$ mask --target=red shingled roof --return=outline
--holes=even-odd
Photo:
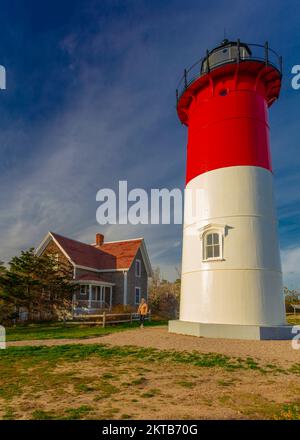
[[[67,238],[51,232],[51,234],[63,249],[70,259],[77,265],[101,270],[110,269],[129,269],[142,242],[142,239],[130,240],[116,242],[104,243],[100,248],[87,244]]]
[[[95,248],[101,252],[101,251],[113,256],[116,258],[116,268],[120,269],[121,268],[129,268],[131,265],[139,249],[143,239],[137,239],[135,240],[130,240],[115,242],[111,242],[105,243],[100,247]]]

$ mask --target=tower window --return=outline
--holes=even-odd
[[[226,226],[222,225],[213,224],[209,224],[200,229],[201,234],[200,236],[202,243],[202,257],[203,261],[210,261],[219,260],[219,261],[224,259],[223,254],[223,247],[225,231]]]
[[[218,258],[220,257],[220,238],[218,233],[207,233],[205,236],[205,259]]]

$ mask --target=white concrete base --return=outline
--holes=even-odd
[[[169,321],[169,332],[174,333],[194,336],[212,338],[260,340],[290,340],[295,336],[292,332],[292,326],[273,326],[251,325],[225,324],[213,324],[185,321],[177,320]]]

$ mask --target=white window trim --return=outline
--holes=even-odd
[[[80,296],[86,296],[87,292],[87,285],[83,284],[80,284]],[[82,287],[84,287],[84,293],[82,293]]]
[[[136,259],[135,262],[135,273],[136,277],[139,277],[140,279],[141,275],[141,261],[140,259]],[[139,272],[137,271],[137,267],[139,267]]]
[[[136,286],[135,289],[135,303],[136,305],[140,303],[141,299],[141,287]],[[137,303],[136,298],[136,293],[137,289],[139,292],[139,300]]]
[[[224,241],[226,225],[213,224],[209,224],[199,229],[201,242],[202,244],[202,261],[205,262],[224,261]],[[220,254],[219,257],[215,257],[205,258],[205,251],[206,253],[205,244],[205,238],[208,233],[217,233],[219,237]]]

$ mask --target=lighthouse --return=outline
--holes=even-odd
[[[206,52],[205,57],[186,70],[176,94],[178,118],[188,131],[182,262],[182,281],[179,320],[169,321],[169,332],[211,337],[246,339],[291,339],[291,328],[286,323],[276,216],[273,191],[273,177],[270,151],[268,109],[279,97],[282,73],[282,59],[267,45],[253,45],[235,41],[224,40],[218,47]]]

